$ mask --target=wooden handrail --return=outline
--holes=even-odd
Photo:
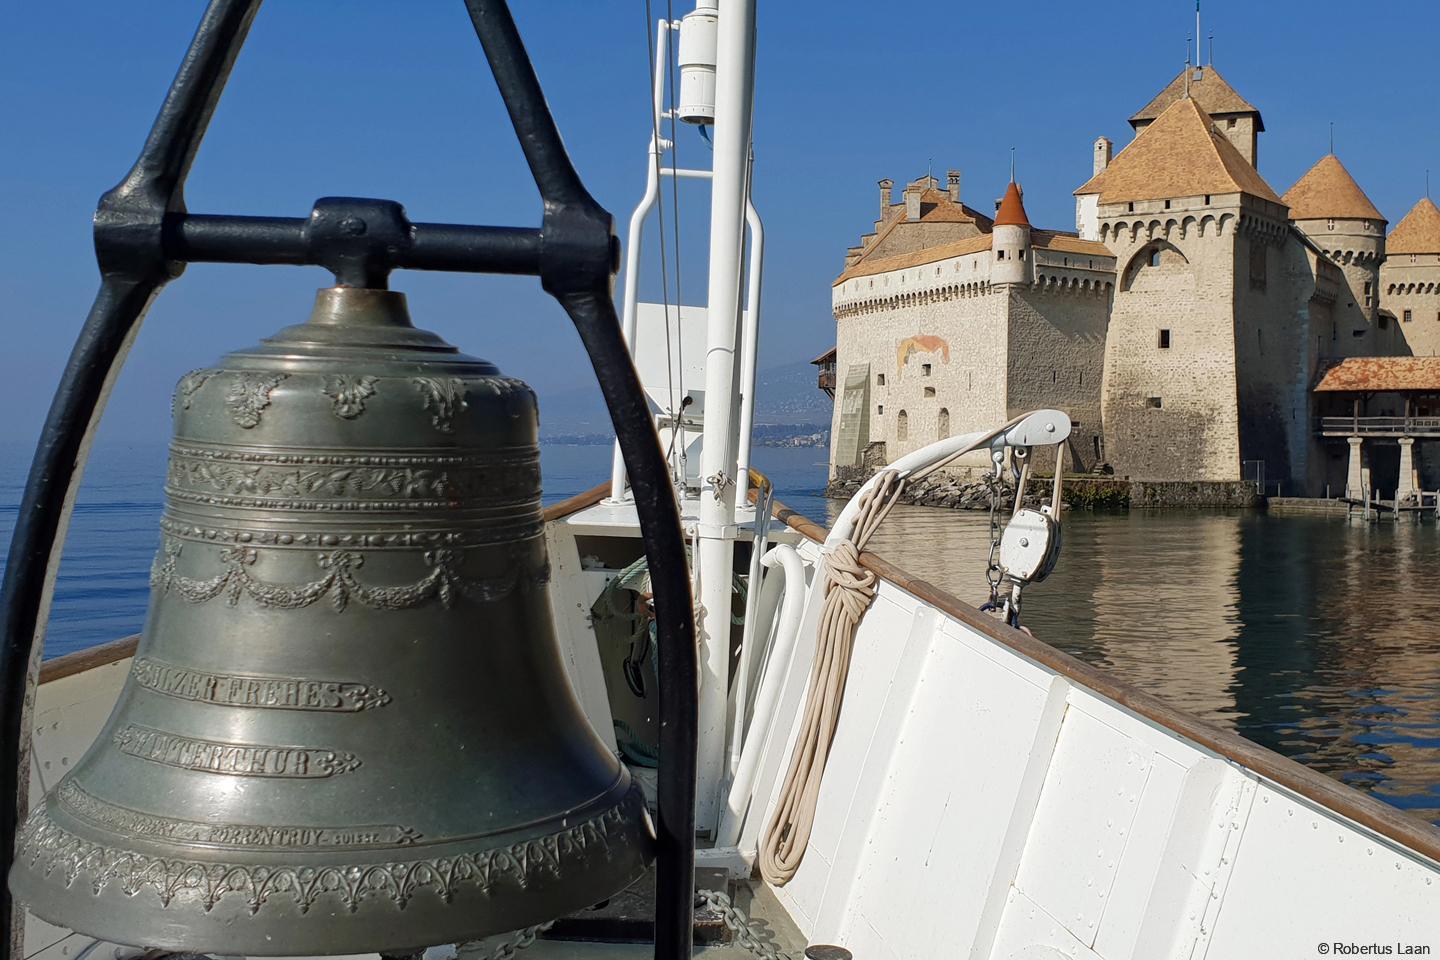
[[[1290,791],[1312,801],[1434,861],[1440,862],[1440,829],[1424,821],[1226,730],[1178,709],[1152,695],[1029,635],[990,617],[946,591],[915,577],[873,553],[863,552],[859,558],[862,566],[995,642],[1112,701],[1122,709],[1152,721]],[[827,530],[778,501],[773,501],[773,517],[818,544],[824,542]]]
[[[543,521],[547,523],[572,515],[601,501],[608,494],[610,487],[608,483],[602,483],[586,491],[559,502],[545,509],[543,513]]]
[[[138,634],[60,656],[42,664],[39,676],[39,683],[43,684],[125,659],[134,655],[140,638]]]

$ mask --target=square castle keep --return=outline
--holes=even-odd
[[[837,329],[831,479],[853,479],[939,438],[992,427],[1031,409],[1050,406],[1067,411],[1075,425],[1067,456],[1069,471],[1103,470],[1132,480],[1237,482],[1254,477],[1258,460],[1268,488],[1281,481],[1287,493],[1318,495],[1327,483],[1345,484],[1345,448],[1323,445],[1315,432],[1319,376],[1343,358],[1440,355],[1440,210],[1423,198],[1386,239],[1386,221],[1334,154],[1322,157],[1282,198],[1255,169],[1262,115],[1209,66],[1187,68],[1130,120],[1136,139],[1115,157],[1106,138],[1094,142],[1093,177],[1075,191],[1077,232],[1037,229],[1027,219],[1020,184],[1010,182],[992,217],[962,203],[959,172],[911,181],[894,202],[892,180],[880,180],[880,217],[848,254],[831,293]]]

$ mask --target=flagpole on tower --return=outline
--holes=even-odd
[[[1195,15],[1196,22],[1195,37],[1195,65],[1198,69],[1201,64],[1199,47],[1202,35],[1201,28],[1200,0],[1196,0]]]

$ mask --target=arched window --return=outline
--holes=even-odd
[[[1159,267],[1161,264],[1161,251],[1159,247],[1153,249],[1150,255],[1149,264],[1152,267]]]
[[[896,432],[897,440],[904,440],[908,438],[908,416],[906,411],[900,410],[897,416],[897,425]]]
[[[937,439],[941,440],[946,439],[950,436],[950,416],[948,408],[940,408],[938,415]]]

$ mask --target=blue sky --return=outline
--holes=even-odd
[[[803,3],[761,0],[755,194],[768,229],[763,366],[810,358],[834,342],[828,290],[848,246],[876,214],[876,180],[961,168],[965,201],[986,210],[1003,189],[1013,144],[1031,218],[1040,227],[1073,226],[1072,190],[1088,177],[1093,137],[1130,141],[1126,119],[1178,72],[1194,19],[1189,1],[879,4],[857,0]],[[192,211],[304,216],[317,196],[346,194],[397,199],[419,220],[508,224],[538,223],[539,204],[459,0],[273,0],[262,9],[189,179]],[[9,228],[0,232],[0,296],[5,324],[0,359],[0,440],[32,441],[97,281],[88,227],[96,198],[130,166],[199,15],[199,0],[92,1],[13,6],[0,42],[0,181]],[[1264,113],[1259,170],[1282,193],[1327,149],[1328,123],[1335,121],[1337,152],[1393,225],[1422,193],[1426,166],[1440,180],[1440,74],[1434,69],[1440,6],[1432,0],[1247,2],[1206,0],[1204,32],[1215,34],[1215,66]],[[648,87],[644,4],[635,0],[523,0],[515,4],[518,21],[577,165],[594,193],[624,223],[643,186]],[[168,431],[168,396],[178,376],[306,316],[313,290],[329,276],[318,269],[196,266],[161,295],[114,396],[102,436],[126,440],[162,439]],[[417,321],[532,383],[544,395],[587,383],[590,374],[564,316],[531,279],[400,274],[392,285],[407,292]],[[682,221],[684,300],[703,301],[704,189],[691,186]],[[682,165],[708,148],[688,129],[679,144]]]

